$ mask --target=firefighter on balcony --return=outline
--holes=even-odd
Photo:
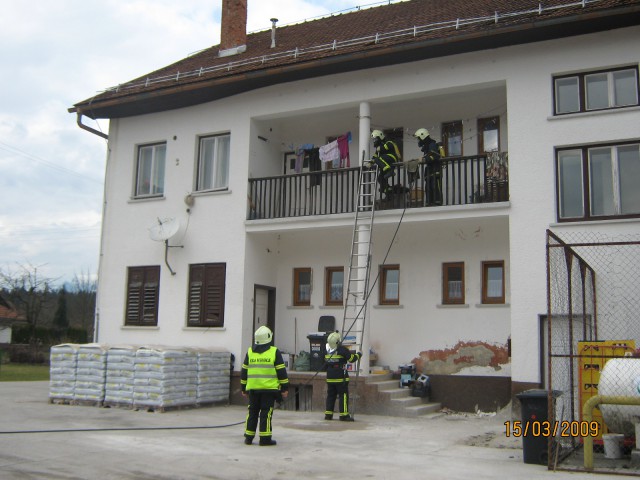
[[[389,199],[391,195],[391,188],[388,181],[395,174],[395,168],[394,164],[401,161],[401,156],[398,148],[395,142],[385,137],[384,133],[380,130],[374,130],[371,135],[375,150],[374,154],[369,165],[375,164],[378,168],[378,173],[377,177],[379,186],[380,194],[385,195],[385,199]]]
[[[340,421],[354,421],[348,410],[348,402],[349,394],[348,390],[349,382],[349,376],[346,368],[346,364],[356,362],[362,357],[362,353],[352,353],[345,347],[341,345],[341,335],[337,332],[333,332],[328,336],[327,340],[325,360],[327,389],[325,420],[332,420],[333,416],[336,399],[338,399],[340,416]]]
[[[426,164],[425,169],[425,185],[427,205],[442,205],[442,169],[443,165],[441,160],[444,155],[444,150],[442,145],[432,138],[428,130],[424,128],[420,128],[413,134],[418,140],[418,144],[423,154],[422,161]]]
[[[245,423],[244,444],[251,445],[255,436],[259,419],[260,434],[259,446],[269,446],[276,445],[276,441],[272,439],[272,418],[275,401],[288,396],[289,381],[282,355],[278,348],[271,345],[273,334],[267,326],[261,326],[255,331],[254,338],[255,344],[249,348],[243,363],[241,373],[241,380],[242,396],[249,396],[248,414]]]

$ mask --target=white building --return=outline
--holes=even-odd
[[[374,350],[378,364],[392,368],[414,361],[420,370],[438,379],[442,389],[471,387],[459,394],[472,404],[487,404],[487,396],[502,406],[514,393],[543,384],[539,315],[546,314],[545,232],[580,230],[620,233],[637,231],[639,225],[640,131],[638,84],[640,1],[516,1],[476,0],[414,0],[389,4],[246,35],[246,0],[223,0],[222,44],[76,104],[70,111],[82,116],[110,119],[96,323],[97,342],[227,347],[236,357],[236,371],[258,325],[266,322],[274,331],[276,344],[285,352],[309,351],[308,333],[317,331],[320,316],[335,315],[337,329],[342,327],[342,304],[332,305],[348,266],[354,222],[353,206],[359,164],[371,154],[370,131],[374,128],[396,133],[405,160],[422,157],[413,133],[423,126],[444,143],[448,161],[443,172],[443,206],[427,206],[423,193],[401,195],[375,213],[371,283],[383,271],[371,296],[366,323],[365,351]],[[296,163],[295,153],[306,145],[323,146],[350,131],[349,162],[314,170],[314,150],[308,150],[309,164]],[[166,242],[150,239],[150,228],[170,217],[180,228]],[[424,190],[425,172],[411,185],[405,165],[399,165],[392,183]],[[481,391],[474,387],[488,380],[460,375],[500,377]]]

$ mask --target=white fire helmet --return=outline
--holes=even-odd
[[[338,345],[341,340],[341,335],[337,332],[332,332],[328,337],[327,342],[329,346],[332,350],[337,348]]]
[[[414,133],[414,137],[416,137],[420,139],[421,140],[425,140],[430,134],[428,130],[424,128],[420,128]]]
[[[256,331],[254,335],[255,343],[258,345],[262,345],[270,343],[273,337],[272,331],[266,326],[260,326]]]

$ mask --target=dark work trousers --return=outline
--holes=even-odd
[[[395,158],[388,154],[374,155],[372,160],[378,167],[378,173],[377,178],[379,189],[381,195],[389,195],[390,190],[389,183],[389,178],[393,177],[395,172],[394,162],[395,164]]]
[[[425,186],[427,201],[427,205],[442,205],[443,200],[442,191],[442,168],[440,162],[431,162],[426,165],[425,172]]]
[[[349,415],[348,402],[349,395],[348,394],[348,382],[327,382],[327,391],[326,408],[325,415],[333,415],[336,399],[338,399],[340,416],[345,416]]]
[[[260,425],[260,431],[259,435],[261,439],[265,438],[271,438],[272,434],[272,425],[271,423],[274,405],[277,398],[279,398],[280,391],[257,391],[249,390],[249,401],[248,412],[245,424],[245,437],[253,438],[256,434],[256,430],[259,419]]]

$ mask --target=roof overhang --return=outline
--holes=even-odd
[[[191,106],[208,102],[253,90],[283,83],[329,75],[478,51],[587,34],[633,26],[640,24],[640,6],[634,5],[626,7],[571,16],[530,22],[497,29],[389,46],[379,46],[374,49],[335,55],[329,57],[268,68],[194,82],[169,86],[112,98],[95,98],[90,101],[82,102],[69,109],[70,113],[77,113],[94,119],[103,118],[117,118],[148,114]]]

